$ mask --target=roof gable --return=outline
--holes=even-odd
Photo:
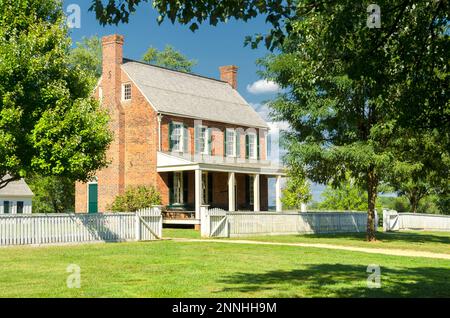
[[[226,82],[182,72],[175,71],[160,67],[125,59],[122,68],[141,91],[147,99],[158,112],[212,121],[222,122],[244,126],[268,128],[267,124],[255,110],[247,103],[243,97]]]
[[[5,187],[1,189],[0,190],[0,196],[6,197],[9,196],[16,196],[31,197],[34,195],[33,193],[27,184],[24,180],[25,179],[19,179],[21,180],[11,182]],[[9,178],[9,176],[5,176],[4,178]]]

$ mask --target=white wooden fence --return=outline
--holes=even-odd
[[[229,212],[218,209],[213,209],[209,210],[202,207],[202,224],[201,229],[203,237],[241,237],[259,235],[278,235],[301,234],[326,233],[365,232],[367,223],[367,212],[328,212],[292,213],[250,212]]]
[[[429,214],[407,213],[399,213],[396,211],[383,210],[383,230],[386,231],[411,230],[422,230],[445,231],[450,231],[450,216],[445,215]]]
[[[162,220],[161,211],[159,207],[145,209],[135,213],[110,213],[88,214],[50,214],[42,215],[38,214],[26,215],[4,215],[0,216],[0,246],[17,245],[33,245],[108,241],[115,242],[136,240],[136,241],[160,239],[162,235]]]

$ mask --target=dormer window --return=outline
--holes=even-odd
[[[130,101],[132,98],[132,87],[131,83],[126,83],[122,85],[122,100],[125,101]]]

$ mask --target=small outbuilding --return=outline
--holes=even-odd
[[[22,179],[20,180],[11,182],[4,188],[0,189],[0,214],[32,214],[32,200],[34,195],[33,193],[25,181]]]

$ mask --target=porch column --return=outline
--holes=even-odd
[[[228,176],[228,186],[229,206],[229,211],[234,212],[235,210],[236,205],[235,186],[236,185],[235,174],[234,172],[230,172]]]
[[[198,170],[195,170],[195,219],[199,220],[201,216],[200,215],[200,208],[202,204],[202,172],[200,169],[196,169]]]
[[[276,179],[276,212],[282,212],[281,191],[281,176],[277,176]]]
[[[254,175],[253,193],[254,199],[253,198],[254,206],[254,210],[255,212],[259,212],[260,210],[260,176],[261,175],[258,174]]]

